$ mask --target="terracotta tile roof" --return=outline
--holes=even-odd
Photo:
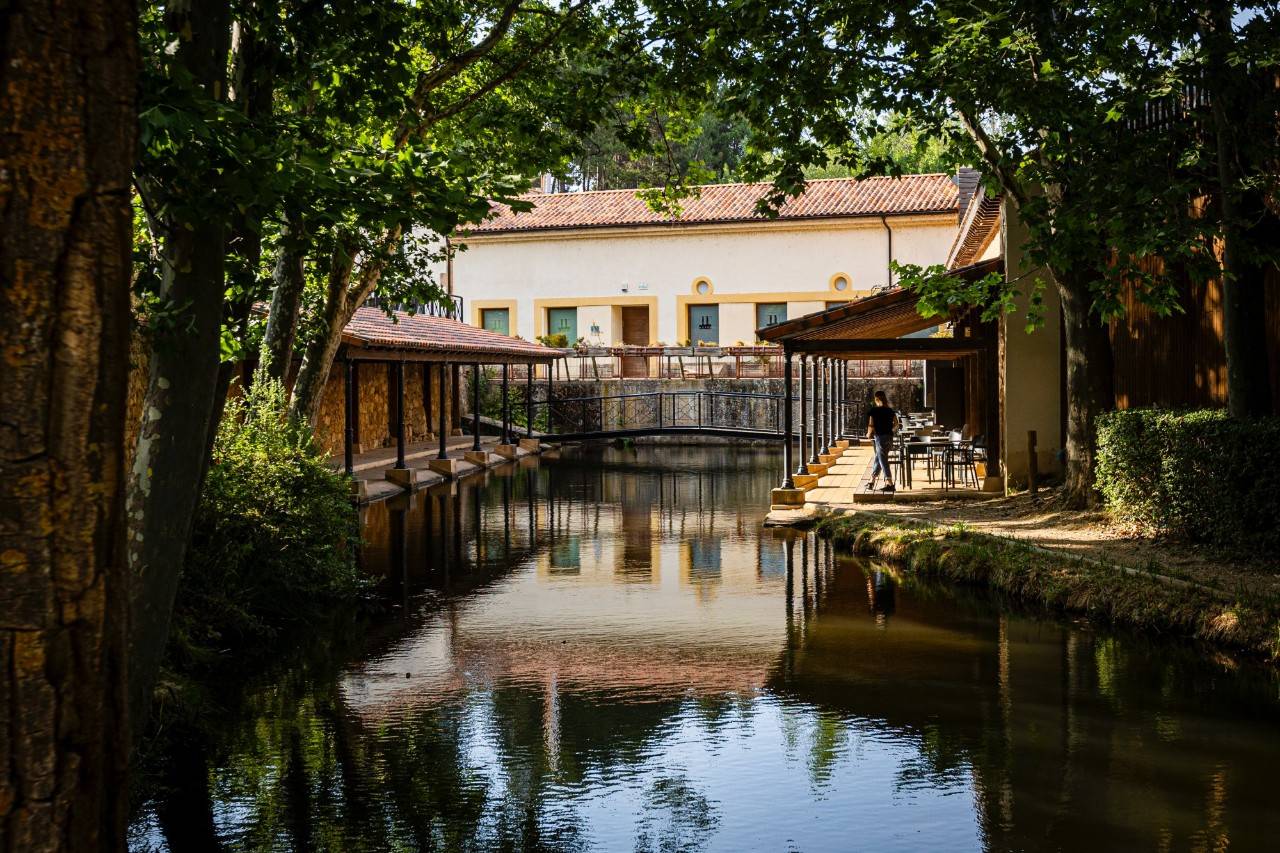
[[[652,211],[633,189],[551,194],[532,193],[521,197],[536,204],[533,210],[515,214],[505,205],[494,204],[491,218],[470,228],[468,233],[485,234],[536,230],[768,221],[757,213],[754,205],[770,190],[768,183],[703,185],[697,198],[686,199],[679,219]],[[804,194],[785,203],[778,217],[785,220],[958,212],[958,188],[947,173],[887,177],[822,179],[810,181]]]
[[[561,357],[561,352],[542,345],[475,327],[453,319],[394,311],[394,322],[382,308],[363,307],[358,309],[343,331],[344,344],[361,347],[410,350],[458,356],[457,361],[466,361],[473,357],[496,357],[515,362],[544,361]]]

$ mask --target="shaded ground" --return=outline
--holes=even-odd
[[[1027,494],[961,502],[953,501],[857,503],[845,509],[872,512],[894,517],[947,525],[960,523],[983,533],[1016,539],[1064,553],[1179,577],[1232,592],[1243,590],[1258,596],[1280,598],[1280,559],[1274,554],[1250,554],[1228,553],[1217,547],[1143,536],[1132,529],[1114,522],[1105,512],[1061,510],[1056,490],[1047,490],[1034,501]]]

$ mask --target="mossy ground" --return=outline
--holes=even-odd
[[[1251,599],[1244,595],[1228,596],[1191,585],[1179,584],[1153,573],[1128,572],[1118,567],[1051,553],[956,525],[951,527],[901,524],[866,512],[826,518],[818,524],[818,534],[831,540],[837,547],[858,555],[881,557],[915,576],[986,586],[1018,599],[1040,604],[1056,611],[1082,613],[1104,621],[1190,638],[1258,655],[1274,663],[1280,661],[1280,608],[1275,601]]]

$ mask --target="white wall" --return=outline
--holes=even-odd
[[[822,309],[827,301],[844,301],[887,283],[887,234],[879,218],[862,219],[707,226],[683,226],[506,235],[480,235],[464,240],[468,249],[455,257],[453,291],[466,299],[467,320],[472,320],[475,306],[489,300],[515,301],[515,333],[529,340],[545,330],[537,320],[547,306],[535,306],[535,299],[573,300],[578,306],[609,305],[626,298],[657,298],[655,339],[675,344],[687,302],[720,303],[721,343],[754,342],[755,303],[725,298],[758,293],[760,302],[788,302],[789,318]],[[943,263],[958,230],[954,215],[892,218],[894,259],[909,264]],[[619,341],[622,330],[607,317],[596,315],[607,344]],[[838,272],[849,276],[851,288],[841,293],[830,290],[830,281]],[[713,293],[694,299],[693,283],[702,276],[711,281]],[[587,336],[590,325],[586,311],[579,310],[579,335]]]
[[[1040,473],[1051,473],[1062,470],[1057,456],[1062,447],[1061,339],[1060,302],[1049,270],[1034,266],[1025,249],[1029,236],[1025,225],[1011,203],[1006,199],[1004,206],[1002,242],[1006,248],[1006,267],[1009,278],[1022,276],[1028,284],[1037,276],[1046,280],[1043,294],[1044,326],[1031,333],[1025,332],[1025,316],[1028,300],[1025,296],[1019,298],[1013,311],[1001,316],[999,330],[1000,390],[1004,472],[1007,486],[1026,485],[1029,469],[1028,430],[1037,431],[1037,462]]]

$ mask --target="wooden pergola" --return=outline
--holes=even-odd
[[[469,365],[473,373],[473,450],[480,451],[479,418],[479,397],[481,368],[490,365],[502,366],[502,443],[509,443],[511,428],[509,397],[509,366],[515,364],[527,366],[526,407],[532,408],[533,365],[549,365],[563,356],[562,351],[479,328],[451,318],[395,311],[390,315],[380,307],[361,307],[344,329],[338,357],[344,368],[344,462],[347,473],[353,472],[356,393],[355,372],[357,365],[374,363],[393,366],[395,381],[392,391],[396,399],[396,469],[405,469],[406,440],[404,394],[404,369],[406,362],[423,363],[424,401],[428,424],[431,418],[430,365],[436,366],[441,394],[438,416],[439,459],[447,459],[446,378],[452,371],[451,393],[456,411],[460,390],[458,368]]]
[[[760,339],[783,346],[784,358],[784,490],[795,489],[795,476],[805,474],[835,443],[860,433],[864,424],[846,424],[847,365],[849,361],[897,359],[959,361],[964,369],[967,423],[986,437],[990,464],[998,466],[999,408],[994,392],[998,387],[997,335],[993,323],[982,321],[975,310],[956,311],[951,317],[922,317],[917,293],[899,288],[756,330]],[[792,465],[792,360],[799,356],[800,394],[799,464]],[[951,275],[972,280],[1002,269],[1002,259],[997,258],[953,270]],[[954,333],[948,337],[905,337],[936,326],[949,321]]]

